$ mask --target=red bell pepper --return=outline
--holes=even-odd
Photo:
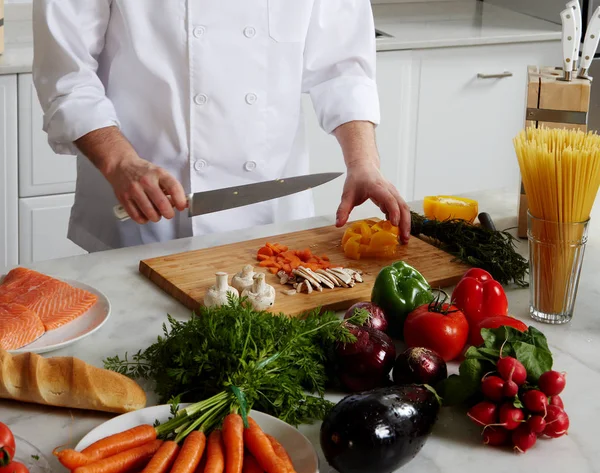
[[[494,279],[487,271],[477,268],[473,268],[466,272],[455,288],[452,294],[452,298],[453,304],[463,312],[468,321],[471,328],[476,328],[483,319],[493,316],[508,316],[508,301],[502,285]]]

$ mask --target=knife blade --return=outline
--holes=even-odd
[[[238,186],[188,194],[188,216],[190,217],[212,213],[279,198],[311,189],[324,184],[342,175],[340,172],[333,172],[298,176]],[[117,204],[112,211],[118,220],[124,221],[130,218],[123,206]]]
[[[583,45],[578,76],[579,78],[591,80],[592,79],[588,76],[588,72],[595,55],[600,37],[600,5],[594,12],[587,27],[586,36]]]
[[[567,81],[572,81],[573,63],[573,59],[575,51],[575,45],[576,23],[573,8],[570,7],[565,9],[561,12],[562,34],[563,64],[563,69],[564,75],[562,80]]]
[[[572,8],[575,21],[575,26],[576,28],[574,40],[575,42],[575,47],[573,61],[573,71],[577,71],[577,64],[579,60],[579,53],[581,44],[582,24],[582,15],[579,0],[571,0],[566,4],[567,8]]]

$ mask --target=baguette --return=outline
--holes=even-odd
[[[125,413],[146,407],[146,394],[136,382],[121,374],[92,366],[74,357],[61,357],[45,358],[33,353],[24,353],[13,356],[0,348],[0,398],[52,406],[118,413]]]

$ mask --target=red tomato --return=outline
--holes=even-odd
[[[486,328],[492,329],[504,326],[510,326],[524,333],[529,328],[526,324],[516,318],[508,316],[493,316],[484,319],[475,326],[471,328],[470,332],[469,341],[470,345],[479,346],[484,342],[481,336],[481,329]]]
[[[469,325],[463,313],[454,306],[443,305],[443,313],[440,305],[426,304],[417,308],[408,315],[404,325],[404,337],[408,348],[423,347],[435,351],[447,362],[460,356],[468,338],[469,332]]]
[[[12,462],[8,465],[0,468],[0,473],[29,473],[29,471],[27,467],[23,464],[19,462],[16,461]]]
[[[6,465],[11,461],[15,454],[15,440],[13,435],[11,431],[8,426],[0,422],[0,467]]]

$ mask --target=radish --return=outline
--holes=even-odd
[[[536,434],[533,432],[531,430],[527,424],[522,424],[515,430],[513,432],[511,437],[515,450],[521,453],[524,453],[535,445],[537,438]]]
[[[519,386],[514,382],[515,381],[510,380],[505,382],[503,389],[503,393],[504,397],[509,398],[514,398],[518,393]]]
[[[533,415],[535,416],[531,416],[527,421],[527,424],[531,430],[533,432],[537,434],[541,434],[544,430],[546,426],[546,422],[545,420],[542,416],[538,415]]]
[[[524,414],[522,410],[513,406],[513,403],[507,402],[502,405],[500,409],[499,416],[500,426],[502,426],[508,430],[515,430],[524,420]]]
[[[501,377],[506,381],[513,380],[518,386],[522,385],[525,381],[527,377],[527,373],[525,367],[515,358],[509,356],[507,357],[502,357],[498,360],[497,365],[497,369]]]
[[[545,413],[548,405],[548,400],[546,395],[542,392],[538,390],[529,390],[522,395],[521,399],[526,409],[534,413],[541,414]]]
[[[565,376],[563,374],[556,371],[551,370],[542,374],[539,379],[538,383],[540,390],[548,396],[554,396],[560,394],[563,390],[565,388],[566,382]]]
[[[549,399],[549,405],[551,405],[559,407],[564,410],[564,404],[560,396],[558,395],[554,395],[556,396],[551,396]]]
[[[505,384],[504,380],[499,377],[495,376],[490,376],[483,379],[481,387],[482,392],[485,397],[490,400],[498,402],[502,401],[503,397],[503,388]]]
[[[491,402],[483,401],[473,406],[468,412],[468,417],[474,422],[480,425],[486,426],[497,422],[497,406]]]
[[[570,424],[568,416],[564,410],[556,406],[550,405],[547,409],[547,413],[545,418],[546,422],[546,426],[543,433],[548,436],[553,438],[557,438],[567,433]]]
[[[507,444],[509,437],[509,432],[505,428],[501,427],[486,427],[482,433],[483,443],[487,445],[496,446],[502,446]]]

